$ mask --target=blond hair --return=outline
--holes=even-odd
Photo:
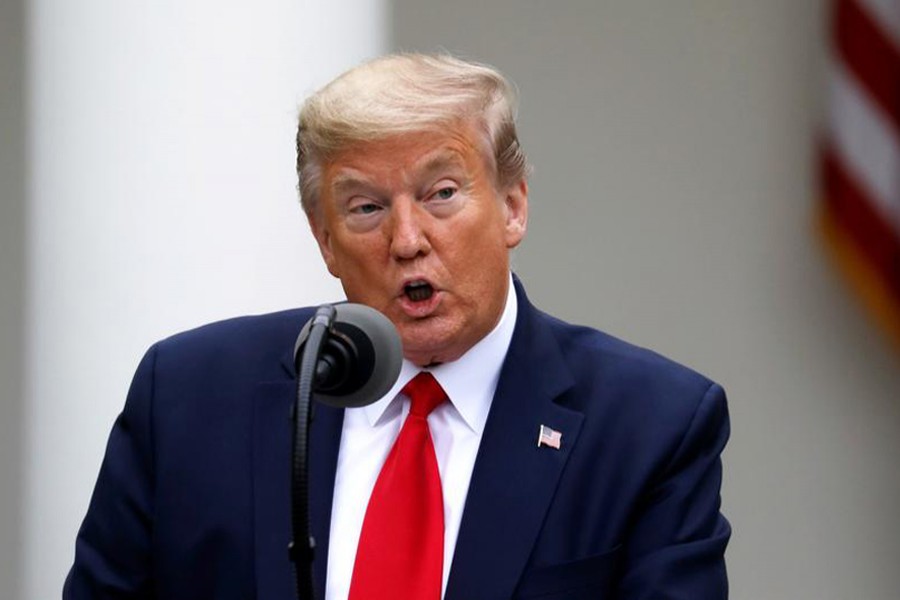
[[[324,165],[338,153],[357,144],[410,133],[444,130],[469,123],[482,133],[490,156],[498,189],[503,189],[525,178],[528,171],[527,160],[520,146],[515,128],[516,94],[512,85],[498,70],[486,65],[464,61],[448,55],[394,54],[378,58],[347,71],[307,99],[300,111],[297,135],[297,169],[302,207],[311,217],[318,202],[321,172]]]

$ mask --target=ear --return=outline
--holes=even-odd
[[[321,207],[305,213],[312,233],[317,242],[319,249],[329,273],[335,277],[339,277],[336,268],[336,263],[334,254],[331,247],[331,235],[324,217],[321,213]]]
[[[515,247],[521,242],[525,235],[527,227],[528,207],[528,188],[526,179],[522,179],[507,189],[505,198],[506,220],[505,226],[507,247],[511,249]]]

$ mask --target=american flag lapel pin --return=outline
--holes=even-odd
[[[538,447],[545,446],[558,450],[560,449],[561,441],[561,432],[555,430],[544,425],[541,425],[537,445]]]

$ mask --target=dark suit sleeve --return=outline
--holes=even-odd
[[[723,554],[731,532],[729,524],[720,512],[720,489],[722,477],[721,454],[729,435],[729,423],[724,390],[712,383],[699,403],[681,441],[647,495],[638,513],[625,548],[626,559],[617,597],[623,600],[725,600],[729,594]]]
[[[152,404],[154,389],[154,370],[156,351],[154,346],[143,358],[134,377],[123,412],[116,420],[109,439],[105,456],[86,517],[77,536],[74,564],[65,582],[63,600],[101,599],[139,599],[152,597],[151,566],[151,546],[153,505]]]

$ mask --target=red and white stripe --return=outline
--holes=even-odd
[[[900,308],[900,0],[836,0],[832,33],[833,51],[828,77],[828,117],[824,153],[824,180],[826,208],[836,227],[850,240],[896,304]]]

